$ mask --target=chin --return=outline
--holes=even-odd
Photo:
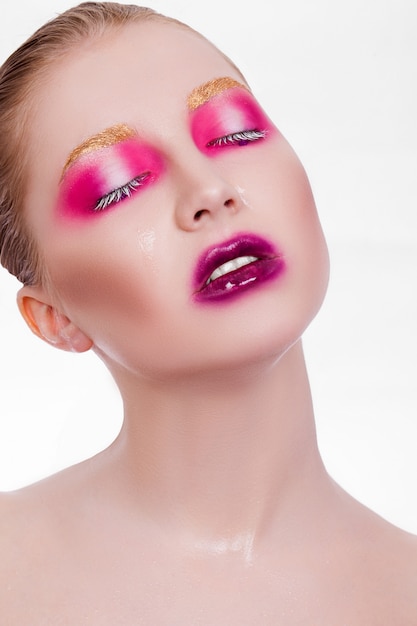
[[[231,316],[230,324],[218,324],[217,332],[210,334],[209,344],[204,346],[206,350],[199,349],[199,361],[201,370],[230,372],[256,371],[256,369],[268,369],[279,361],[294,345],[299,343],[305,330],[320,309],[325,293],[324,288],[314,301],[307,302],[298,300],[292,303],[288,302],[283,303],[281,298],[271,304],[271,298],[262,298],[255,304],[245,307],[237,308]],[[196,371],[199,366],[195,362],[191,370]]]

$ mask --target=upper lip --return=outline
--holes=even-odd
[[[278,256],[277,252],[271,243],[261,236],[253,234],[242,233],[236,235],[228,240],[209,247],[198,258],[194,275],[194,287],[196,291],[202,290],[206,284],[209,278],[216,268],[230,260],[244,256],[253,256],[259,259],[272,258]]]

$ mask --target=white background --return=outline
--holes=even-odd
[[[326,303],[304,338],[316,410],[320,448],[330,472],[354,496],[401,527],[417,533],[417,329],[417,123],[417,4],[412,0],[294,0],[287,2],[241,0],[200,2],[187,0],[155,0],[151,7],[189,23],[222,48],[240,66],[260,101],[296,150],[308,171],[328,240],[332,262],[332,276]],[[18,316],[14,298],[19,284],[2,269],[0,279],[0,490],[13,489],[31,482],[98,451],[112,441],[121,425],[121,404],[111,378],[93,354],[71,355],[53,350],[32,336]],[[0,55],[2,60],[38,26],[73,3],[62,0],[22,0],[12,3],[1,0]]]

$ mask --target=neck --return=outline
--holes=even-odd
[[[294,507],[294,499],[302,500],[323,478],[324,473],[317,447],[310,390],[300,341],[290,349],[278,362],[250,375],[224,376],[211,380],[177,381],[163,384],[148,381],[137,386],[125,381],[120,385],[125,404],[125,420],[123,429],[113,448],[125,484],[135,485],[135,492],[140,495],[141,509],[181,532],[184,539],[191,538],[194,546],[200,545],[201,549],[237,549],[249,554],[253,542],[283,511]]]

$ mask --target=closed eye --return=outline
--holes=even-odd
[[[124,185],[117,188],[111,191],[107,194],[101,197],[96,203],[93,211],[101,211],[114,204],[116,204],[127,198],[131,197],[144,183],[146,179],[151,175],[149,171],[139,175]]]
[[[209,141],[206,145],[207,148],[233,145],[244,146],[251,142],[259,141],[266,137],[267,131],[263,130],[254,129],[252,130],[247,130],[229,134],[225,136]]]

